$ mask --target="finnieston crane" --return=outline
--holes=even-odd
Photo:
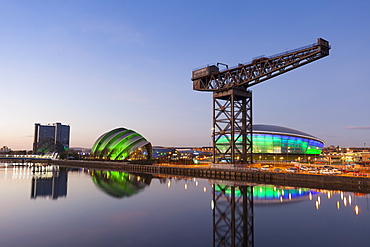
[[[268,57],[264,56],[256,58],[251,62],[246,64],[239,64],[235,67],[231,68],[224,64],[220,63],[192,71],[193,90],[202,91],[213,91],[213,149],[214,155],[213,162],[218,163],[222,160],[232,164],[242,163],[243,164],[253,164],[252,121],[252,92],[248,89],[253,86],[267,80],[312,62],[329,55],[330,46],[328,41],[318,37],[317,42],[313,44],[293,50]],[[219,65],[224,65],[226,69],[220,70]]]

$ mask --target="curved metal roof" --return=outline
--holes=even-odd
[[[315,139],[320,141],[323,142],[322,140],[314,136],[301,131],[285,127],[273,125],[258,124],[254,124],[256,125],[253,125],[253,132],[256,133],[260,132],[263,133],[270,133],[283,134],[294,135],[309,138]]]
[[[139,134],[132,130],[127,129],[123,128],[118,128],[105,133],[97,139],[92,148],[92,155],[98,158],[101,158],[115,160],[123,160],[127,157],[133,152],[139,148],[148,145],[152,145],[146,139]]]

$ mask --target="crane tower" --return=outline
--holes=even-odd
[[[218,164],[221,160],[233,164],[239,163],[248,164],[253,164],[252,123],[252,93],[248,88],[252,86],[307,64],[329,55],[330,46],[328,41],[318,37],[317,42],[313,44],[293,50],[272,56],[264,56],[256,58],[251,63],[239,64],[235,67],[231,68],[224,64],[219,63],[198,69],[192,71],[193,90],[202,91],[213,91],[213,151],[214,155],[213,162]],[[225,65],[227,68],[221,71],[219,65]]]

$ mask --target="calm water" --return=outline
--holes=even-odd
[[[255,246],[370,246],[370,216],[369,195],[349,192],[312,190],[305,188],[279,187],[259,184],[238,186],[200,179],[171,178],[115,172],[51,167],[43,167],[43,171],[32,171],[32,167],[0,164],[0,195],[2,208],[0,222],[0,246],[233,246],[242,246],[253,242]]]

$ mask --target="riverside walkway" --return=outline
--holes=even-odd
[[[33,162],[49,162],[54,158],[55,158],[54,156],[50,156],[34,155],[16,155],[0,154],[0,161],[4,162],[8,161],[15,162],[17,161],[22,163]]]
[[[284,186],[303,187],[321,189],[349,191],[364,193],[370,193],[370,178],[366,177],[343,176],[333,175],[312,174],[292,173],[265,171],[254,171],[246,167],[212,167],[209,165],[140,165],[121,162],[76,161],[60,160],[53,160],[52,164],[63,166],[76,167],[81,167],[90,169],[109,170],[119,171],[133,173],[139,173],[150,174],[154,176],[171,177],[193,177],[213,180],[224,181],[228,183],[232,183],[236,186],[248,183],[260,183]]]

